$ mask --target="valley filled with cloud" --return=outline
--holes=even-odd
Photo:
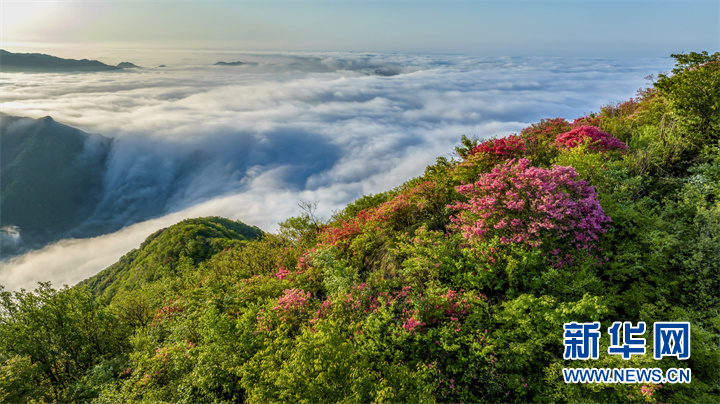
[[[2,73],[2,109],[5,114],[35,118],[51,116],[55,121],[113,139],[102,177],[102,195],[95,211],[75,232],[99,226],[114,230],[98,237],[64,240],[0,264],[0,283],[10,290],[35,287],[36,282],[51,280],[55,286],[75,283],[102,270],[145,239],[150,233],[189,217],[219,215],[275,232],[279,221],[300,213],[298,201],[319,202],[316,214],[325,218],[363,194],[383,192],[419,174],[438,157],[449,157],[462,136],[483,138],[512,134],[541,119],[562,116],[570,120],[599,110],[604,104],[627,100],[648,83],[645,74],[670,70],[671,58],[621,59],[515,57],[501,58],[345,53],[302,53],[208,55],[184,64],[94,73]],[[221,61],[243,64],[216,66],[212,63]]]

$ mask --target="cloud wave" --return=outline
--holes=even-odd
[[[669,69],[671,62],[666,59],[473,58],[458,56],[438,56],[298,53],[237,55],[246,64],[238,66],[189,65],[93,74],[3,74],[2,110],[6,113],[33,117],[52,116],[56,121],[114,138],[104,182],[102,203],[85,226],[111,223],[119,232],[93,239],[66,240],[7,262],[0,269],[0,283],[9,289],[32,287],[36,281],[73,284],[99,271],[136,246],[153,231],[188,217],[219,214],[273,231],[279,221],[298,213],[297,200],[319,201],[319,214],[326,216],[363,194],[382,192],[420,173],[438,157],[449,155],[462,134],[482,138],[516,132],[542,118],[561,116],[571,119],[598,110],[602,105],[627,99],[646,83],[644,75]]]

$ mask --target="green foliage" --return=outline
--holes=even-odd
[[[317,242],[317,237],[324,223],[322,219],[316,217],[314,213],[317,207],[317,203],[303,202],[299,202],[298,205],[303,211],[302,216],[292,217],[287,219],[279,224],[281,234],[290,239],[307,245],[311,245]]]
[[[318,251],[313,257],[313,264],[317,267],[323,269],[323,285],[327,294],[335,294],[347,292],[356,282],[360,280],[358,272],[346,259],[338,258],[336,252],[329,248]]]
[[[218,286],[222,286],[229,280],[237,281],[259,275],[265,275],[276,272],[280,268],[294,268],[303,252],[303,248],[296,245],[284,237],[267,234],[261,239],[247,243],[243,243],[213,256],[205,263],[211,279],[217,281]]]
[[[504,401],[550,401],[548,385],[545,380],[546,374],[543,368],[550,367],[562,357],[563,349],[562,342],[563,324],[573,321],[582,322],[590,322],[600,320],[609,311],[601,298],[587,294],[580,300],[575,302],[559,303],[552,297],[545,295],[538,298],[531,295],[524,294],[497,307],[497,314],[493,317],[497,328],[491,335],[490,342],[493,352],[494,365],[497,373],[504,375],[500,382],[502,394],[496,399]]]
[[[676,54],[670,55],[676,59],[676,66],[671,77],[662,73],[655,85],[659,92],[666,100],[673,118],[678,122],[681,131],[685,133],[696,146],[706,140],[718,140],[720,136],[720,51],[710,55],[705,51],[701,53],[692,52],[688,54]]]
[[[224,250],[238,246],[247,241],[259,237],[263,234],[258,228],[218,217],[198,219],[187,219],[169,228],[160,230],[147,238],[140,248],[132,251],[123,257],[118,262],[91,278],[82,282],[96,295],[101,297],[106,301],[110,301],[119,291],[133,289],[168,276],[176,275],[180,265],[186,258],[193,266]]]
[[[438,286],[444,283],[455,287],[468,286],[477,286],[468,281],[468,275],[472,277],[472,271],[476,270],[479,261],[469,249],[463,247],[467,245],[459,234],[447,234],[443,232],[429,230],[425,227],[420,227],[411,238],[408,233],[401,238],[397,248],[397,253],[403,257],[407,257],[402,263],[402,269],[397,270],[403,283],[418,289],[426,285]]]
[[[473,149],[479,144],[479,140],[476,138],[469,139],[466,135],[462,135],[461,138],[460,145],[455,148],[455,153],[463,159],[467,158],[470,154]]]
[[[45,379],[39,368],[38,364],[33,362],[30,356],[12,355],[14,356],[8,356],[0,363],[0,401],[5,402],[13,402],[40,401],[46,399],[53,399],[52,390],[52,381]]]
[[[548,265],[548,254],[569,245],[562,237],[544,237],[540,247],[503,243],[499,236],[470,240],[448,225],[458,203],[471,203],[456,188],[491,170],[496,162],[471,155],[478,142],[464,137],[457,151],[462,161],[440,158],[421,175],[388,192],[361,197],[327,221],[314,217],[315,204],[301,203],[304,213],[281,224],[281,235],[263,234],[255,228],[218,218],[188,220],[156,233],[110,268],[85,283],[98,299],[94,300],[82,286],[54,292],[45,284],[34,293],[3,294],[0,316],[0,401],[209,402],[720,402],[720,295],[720,145],[715,135],[712,96],[692,100],[699,86],[714,91],[716,55],[675,55],[679,68],[636,99],[603,107],[600,112],[571,122],[558,117],[528,127],[522,135],[533,170],[554,164],[571,167],[597,191],[602,211],[613,220],[610,229],[596,240],[596,255],[576,253],[563,265]],[[647,352],[627,360],[607,353],[611,336],[602,332],[599,360],[563,361],[563,323],[600,321],[603,331],[615,321],[639,322],[686,321],[692,323],[691,359],[652,359],[652,331],[646,332]],[[567,384],[562,379],[563,367],[609,368],[692,368],[690,384]],[[587,143],[565,151],[553,146],[556,137],[575,125],[594,125],[627,143],[628,152],[594,152]]]
[[[118,325],[112,311],[99,305],[88,292],[78,288],[55,290],[47,283],[43,283],[33,292],[0,292],[0,365],[4,370],[0,379],[0,397],[5,401],[24,401],[28,398],[54,402],[84,401],[93,398],[102,386],[117,379],[119,370],[115,364],[122,362],[127,345],[128,329]]]
[[[574,168],[579,177],[597,186],[604,186],[607,176],[602,172],[607,170],[613,159],[617,159],[618,152],[604,154],[598,153],[593,153],[588,150],[588,142],[580,146],[560,152],[557,157],[553,160],[553,165],[566,166],[570,166]]]

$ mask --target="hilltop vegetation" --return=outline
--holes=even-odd
[[[423,175],[385,193],[363,196],[326,221],[315,217],[312,210],[281,223],[281,234],[261,234],[255,229],[220,219],[189,220],[157,233],[110,268],[74,288],[55,290],[45,283],[34,292],[2,292],[0,306],[0,401],[189,402],[426,402],[719,402],[720,393],[720,71],[720,53],[676,55],[677,68],[631,98],[570,122],[562,118],[545,119],[515,135],[478,142],[464,137],[454,159],[439,158]],[[566,384],[561,376],[563,367],[611,368],[691,368],[692,383]],[[690,322],[692,354],[687,361],[672,357],[653,360],[652,323],[664,321]],[[598,360],[563,360],[563,323],[596,321],[602,325]],[[605,331],[614,321],[647,322],[647,353],[624,358],[608,354],[610,336]]]
[[[81,285],[86,285],[92,294],[98,296],[104,301],[110,301],[118,292],[135,290],[146,284],[165,277],[177,275],[183,265],[193,266],[205,261],[214,255],[229,249],[240,248],[247,242],[261,237],[262,231],[256,227],[222,218],[214,217],[201,219],[188,219],[167,229],[162,229],[148,237],[140,247],[128,253],[117,262],[95,276],[82,282]]]

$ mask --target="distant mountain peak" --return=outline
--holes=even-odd
[[[104,71],[121,70],[123,67],[108,65],[96,60],[81,59],[81,60],[61,58],[45,54],[35,53],[14,53],[0,49],[0,70],[7,72],[69,72],[73,71],[82,72],[95,72]]]
[[[131,68],[138,68],[141,66],[138,66],[130,62],[122,62],[115,66],[122,69]]]
[[[219,66],[217,65],[224,66],[237,66],[244,65],[247,63],[240,61],[228,62],[220,61],[219,61],[214,64],[214,65]]]

